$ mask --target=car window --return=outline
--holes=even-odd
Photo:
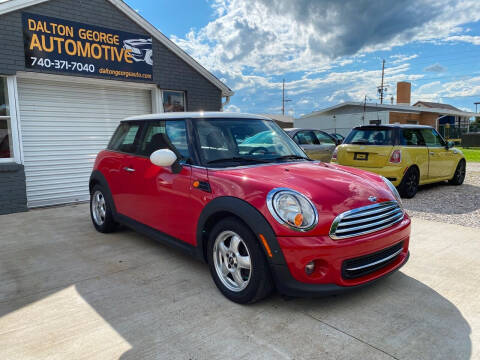
[[[169,149],[175,152],[180,159],[190,159],[190,154],[185,120],[169,120],[167,121],[156,121],[147,123],[144,138],[140,147],[140,155],[149,156],[155,151],[162,149]]]
[[[378,128],[380,129],[372,128],[359,128],[357,129],[353,129],[347,137],[344,142],[346,144],[374,145],[393,145],[394,138],[393,129],[387,128]]]
[[[425,143],[419,129],[402,129],[401,132],[401,145],[410,146],[425,146]]]
[[[324,133],[320,131],[314,131],[314,133],[316,136],[320,144],[331,144],[335,145],[335,143],[333,139],[331,137]]]
[[[140,125],[136,124],[122,123],[117,129],[108,147],[108,149],[132,154],[135,153],[137,148],[139,135]]]
[[[295,135],[294,140],[300,145],[319,145],[320,143],[318,139],[315,135],[313,131],[300,131]]]
[[[421,129],[421,133],[424,139],[427,146],[430,147],[442,147],[446,146],[444,141],[438,133],[432,128],[424,128],[426,129]]]
[[[200,157],[204,163],[215,167],[238,166],[249,164],[273,161],[280,157],[287,156],[287,160],[289,156],[305,158],[305,154],[301,150],[285,132],[284,132],[272,121],[252,119],[219,119],[199,119],[194,122],[195,129],[198,136]]]

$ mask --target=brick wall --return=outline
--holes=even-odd
[[[405,113],[390,112],[389,122],[392,124],[397,123],[404,124],[408,124],[408,121],[417,121],[419,125],[427,125],[436,128],[436,121],[439,115],[434,113],[429,113],[423,112],[419,114]]]
[[[24,169],[22,165],[14,164],[0,164],[0,215],[11,213],[26,211],[27,209],[26,189]]]
[[[404,124],[408,124],[408,121],[416,121],[420,122],[420,114],[406,113],[404,113],[390,112],[390,121],[388,121],[392,124],[397,123]]]
[[[24,11],[36,14],[64,19],[133,33],[146,34],[146,32],[109,2],[105,0],[53,0],[4,15],[0,16],[0,74],[12,75],[19,71],[25,71],[21,12]],[[217,111],[221,109],[221,91],[215,86],[158,41],[154,39],[153,43],[154,55],[154,81],[162,89],[187,91],[187,110],[192,111],[204,110],[209,111]]]

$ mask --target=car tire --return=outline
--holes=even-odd
[[[116,230],[117,224],[114,220],[111,206],[109,202],[105,196],[105,190],[100,185],[95,185],[91,191],[90,200],[90,213],[93,224],[96,230],[102,233],[110,233]]]
[[[270,294],[274,287],[268,263],[258,241],[252,231],[240,220],[232,217],[223,219],[215,225],[209,235],[208,248],[208,261],[212,277],[216,285],[225,297],[234,302],[241,304],[254,303],[264,298]]]
[[[419,170],[415,167],[411,167],[405,174],[398,188],[398,190],[402,198],[413,198],[416,194],[418,190],[419,182]]]
[[[466,172],[466,163],[464,159],[461,159],[458,164],[453,177],[449,181],[449,183],[453,185],[458,185],[456,186],[463,184],[465,178]]]

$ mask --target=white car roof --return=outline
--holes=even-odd
[[[124,121],[166,120],[179,119],[183,119],[187,118],[192,119],[217,118],[230,119],[250,119],[269,120],[273,120],[269,118],[264,116],[244,113],[224,112],[176,112],[172,113],[161,113],[144,115],[131,117],[124,119]]]

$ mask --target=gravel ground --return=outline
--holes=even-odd
[[[454,186],[450,185],[446,182],[421,186],[416,196],[412,199],[402,199],[408,214],[414,218],[419,218],[447,223],[456,224],[471,227],[480,228],[480,163],[467,163],[467,174],[464,184],[460,186]]]

